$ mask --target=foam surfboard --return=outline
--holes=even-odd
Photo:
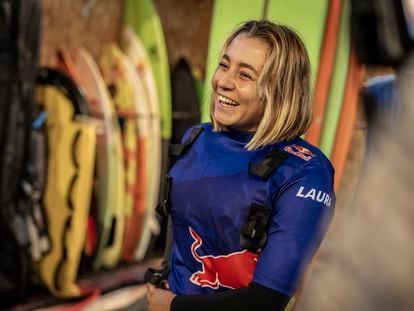
[[[204,122],[210,120],[209,113],[209,101],[211,93],[211,79],[218,64],[220,51],[227,37],[238,24],[251,19],[260,19],[264,17],[265,7],[266,0],[251,1],[249,0],[216,0],[214,3],[211,24],[208,48],[205,82],[203,100],[201,104],[202,120]]]
[[[74,61],[69,53],[62,49],[56,51],[56,62],[55,67],[66,74],[71,77],[78,87],[80,91],[84,91],[83,87],[81,84],[81,77],[75,64]],[[98,197],[97,199],[96,189],[93,189],[92,195],[91,206],[91,214],[89,215],[87,232],[85,240],[85,249],[84,253],[86,258],[91,258],[93,254],[93,245],[97,239],[96,224],[94,216],[92,214],[100,208],[95,206],[98,202],[102,202]],[[98,152],[99,141],[103,141],[97,138],[96,151],[96,164],[102,162],[102,153]],[[99,177],[103,177],[101,172],[97,171],[95,175],[99,178]],[[87,98],[87,103],[90,110],[91,107],[89,98]],[[100,160],[97,158],[101,158]]]
[[[133,285],[118,289],[104,294],[97,299],[92,303],[88,305],[81,310],[88,311],[103,311],[120,310],[124,310],[135,302],[141,299],[145,298],[147,290],[146,284],[142,284],[138,285]],[[138,308],[134,310],[139,310]]]
[[[62,89],[62,81],[71,82],[69,78],[56,71],[43,70],[38,77],[38,84],[41,78],[43,86],[37,88],[37,100],[45,109],[48,113],[47,123],[48,137],[48,156],[47,182],[44,197],[44,206],[47,216],[47,224],[52,246],[50,251],[36,264],[40,277],[54,296],[62,298],[76,297],[82,294],[80,288],[75,284],[83,246],[91,197],[96,135],[94,124],[76,118],[80,113],[79,107],[75,108],[69,98],[73,98],[69,91]],[[77,89],[72,80],[71,85],[72,90]],[[59,88],[54,86],[52,81],[56,81]]]
[[[89,103],[91,114],[99,123],[97,134],[96,159],[96,173],[97,177],[96,184],[96,205],[92,207],[92,214],[97,225],[97,229],[89,228],[93,232],[87,236],[85,251],[86,255],[100,254],[99,245],[108,240],[111,230],[113,216],[114,218],[115,206],[114,201],[117,195],[117,187],[113,187],[113,182],[117,177],[117,162],[116,139],[120,140],[120,130],[111,105],[109,95],[96,63],[88,51],[81,47],[76,53],[74,60],[75,66],[79,75],[79,83],[82,86]],[[100,267],[99,256],[95,256],[95,261],[94,265],[96,269]],[[93,234],[98,235],[93,238]]]
[[[125,17],[126,23],[134,29],[142,41],[150,59],[156,83],[161,121],[162,151],[162,160],[160,194],[164,192],[165,182],[165,176],[169,167],[168,152],[169,141],[171,137],[171,100],[170,77],[167,50],[162,27],[160,19],[152,0],[127,0],[125,6]],[[152,223],[151,232],[145,231],[142,233],[152,236],[150,241],[155,241],[155,237],[158,235],[159,229],[158,223]],[[156,205],[151,208],[155,209]]]
[[[79,86],[80,77],[76,67],[71,56],[65,50],[61,49],[56,51],[56,67],[59,71],[60,70],[70,76],[73,81]]]
[[[345,0],[342,4],[342,8],[339,32],[338,43],[336,51],[333,76],[332,75],[327,105],[326,107],[325,118],[319,146],[322,151],[330,158],[335,137],[336,129],[339,118],[345,87],[349,61],[350,45],[349,14],[349,4]]]
[[[134,225],[133,220],[135,213],[135,209],[137,201],[142,201],[145,193],[145,178],[145,171],[139,165],[145,163],[145,152],[147,135],[147,131],[145,126],[140,125],[139,119],[142,117],[142,113],[137,109],[136,100],[136,92],[134,84],[131,80],[131,69],[125,57],[117,46],[113,58],[111,67],[116,66],[121,73],[118,78],[119,80],[116,87],[116,91],[118,94],[120,86],[128,88],[128,95],[126,91],[124,97],[115,100],[117,107],[118,116],[121,117],[123,125],[123,142],[125,159],[126,179],[125,226],[122,249],[125,247],[125,243],[129,241],[129,237],[130,231]],[[141,196],[137,198],[137,184]]]
[[[139,93],[143,104],[147,104],[150,115],[149,124],[149,130],[147,144],[147,154],[145,166],[146,170],[146,200],[137,222],[141,224],[134,227],[135,231],[131,232],[131,242],[124,252],[124,260],[131,261],[136,258],[138,261],[142,260],[146,253],[150,240],[151,234],[159,234],[158,223],[155,218],[155,212],[154,207],[157,203],[159,194],[161,170],[161,147],[160,124],[160,116],[158,98],[155,81],[150,61],[143,44],[131,27],[124,27],[122,35],[122,49],[131,61],[138,75],[140,87],[142,89]],[[154,232],[154,228],[158,230]]]
[[[308,52],[310,60],[313,79],[313,82],[319,65],[320,55],[323,39],[324,29],[329,0],[311,1],[295,1],[273,0],[269,0],[268,6],[266,12],[266,18],[277,23],[280,23],[290,27],[296,31],[304,42]]]
[[[131,216],[128,220],[129,230],[124,237],[125,243],[124,251],[128,250],[128,256],[125,258],[130,262],[134,261],[134,250],[139,240],[133,235],[141,232],[147,229],[148,218],[146,217],[149,213],[150,207],[148,197],[148,186],[151,185],[151,175],[154,172],[149,169],[154,167],[150,165],[152,154],[151,146],[148,142],[153,138],[151,134],[151,114],[149,105],[145,97],[145,92],[143,84],[131,60],[123,53],[122,60],[126,69],[127,77],[133,88],[133,97],[134,103],[138,116],[137,120],[138,132],[137,142],[138,148],[138,159],[136,171],[138,179],[135,186],[136,200]]]
[[[331,158],[332,163],[335,169],[335,191],[338,191],[340,183],[341,182],[348,154],[350,147],[356,119],[357,115],[358,97],[359,92],[362,85],[365,72],[364,68],[358,64],[355,54],[351,51],[350,56],[349,67],[345,90],[340,117],[337,128]]]
[[[341,13],[341,0],[330,0],[325,26],[323,42],[319,60],[319,66],[317,70],[313,107],[313,119],[311,124],[305,135],[306,140],[315,146],[319,146],[320,137],[322,130],[330,84],[334,66],[335,54],[337,43],[339,24]]]
[[[171,135],[171,101],[170,80],[169,67],[166,46],[160,18],[155,8],[153,1],[149,0],[127,0],[125,6],[125,17],[127,24],[131,26],[138,35],[144,45],[150,59],[153,70],[156,83],[162,121],[162,135],[163,139],[170,139]]]
[[[142,126],[140,131],[139,126],[143,120],[139,121],[140,111],[137,106],[136,99],[134,96],[134,86],[130,78],[130,72],[132,65],[128,61],[126,57],[116,45],[111,44],[102,56],[100,62],[101,73],[107,85],[111,90],[112,100],[121,125],[125,162],[125,178],[123,182],[126,184],[124,191],[125,199],[123,209],[122,221],[125,223],[125,215],[128,215],[128,222],[133,212],[136,200],[136,193],[137,183],[141,184],[145,182],[142,174],[137,174],[138,159],[143,156],[145,149],[145,143],[141,140],[145,140],[146,128],[146,124]],[[124,236],[124,231],[120,232],[117,241],[116,255],[119,259],[122,251]],[[142,148],[139,149],[140,144]]]

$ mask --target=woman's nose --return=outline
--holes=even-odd
[[[226,72],[221,74],[217,82],[218,87],[221,89],[225,89],[225,90],[229,89],[233,89],[235,87],[235,83],[233,74],[230,72]]]

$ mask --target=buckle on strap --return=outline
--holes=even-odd
[[[248,174],[258,176],[265,180],[268,179],[275,169],[281,165],[289,156],[287,153],[280,150],[274,150],[267,154],[264,159],[259,162],[249,162]]]
[[[167,217],[170,211],[170,196],[172,184],[172,177],[167,174],[166,176],[165,191],[161,200],[157,206],[156,208],[156,212],[160,215],[164,217]]]
[[[257,251],[263,247],[267,239],[267,233],[268,225],[270,217],[270,209],[262,204],[252,203],[250,209],[249,214],[246,221],[242,227],[240,234],[240,245],[245,249],[252,251]]]
[[[194,127],[196,128],[192,128],[192,129],[189,136],[183,144],[171,144],[169,147],[169,156],[179,156],[185,153],[191,146],[204,129],[199,127]]]
[[[145,274],[144,279],[147,282],[154,285],[155,286],[161,288],[168,282],[168,275],[170,271],[170,267],[171,266],[167,265],[160,269],[150,268],[149,267]]]

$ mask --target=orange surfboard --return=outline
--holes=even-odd
[[[136,139],[137,149],[136,182],[132,190],[135,196],[134,204],[130,215],[127,216],[124,238],[122,258],[129,262],[133,262],[135,258],[134,254],[136,246],[140,238],[144,223],[146,207],[149,200],[149,190],[150,186],[148,182],[148,176],[152,174],[148,169],[151,158],[150,150],[151,126],[151,114],[145,94],[144,86],[131,60],[123,53],[123,62],[125,66],[127,77],[132,87],[132,95],[136,111],[138,116],[137,121],[138,134]]]
[[[335,191],[337,191],[339,187],[343,174],[350,146],[357,114],[358,98],[359,92],[362,86],[365,73],[365,68],[358,63],[354,52],[351,49],[348,73],[345,89],[345,92],[342,105],[340,119],[336,130],[334,146],[331,156],[331,160],[335,170]]]
[[[315,91],[313,109],[313,120],[305,136],[306,140],[315,146],[319,146],[320,138],[323,126],[323,123],[325,115],[326,105],[329,93],[330,83],[334,66],[336,47],[337,49],[338,33],[341,15],[341,0],[330,0],[325,27],[324,39],[320,57],[319,67],[317,73]]]

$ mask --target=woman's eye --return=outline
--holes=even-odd
[[[226,63],[222,62],[220,62],[219,65],[220,68],[227,69],[228,67],[228,65]]]
[[[242,73],[241,71],[240,76],[245,79],[253,80],[252,76],[250,74],[243,72]]]

